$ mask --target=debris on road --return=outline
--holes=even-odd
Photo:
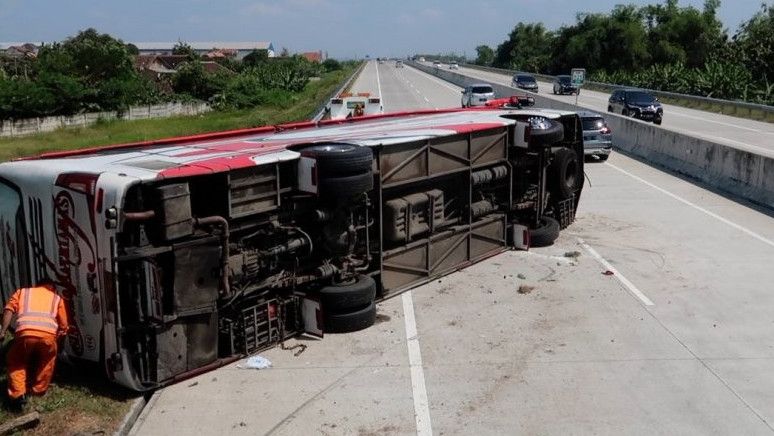
[[[236,368],[245,369],[266,369],[271,367],[272,363],[266,358],[262,356],[252,356],[245,360],[245,364],[238,364]]]
[[[21,430],[33,428],[40,422],[40,416],[38,412],[31,412],[18,417],[4,423],[0,424],[0,435],[15,434]]]
[[[528,294],[532,292],[532,289],[533,291],[535,287],[534,286],[524,285],[520,285],[517,291],[520,294]]]
[[[286,346],[284,342],[281,342],[280,345],[281,350],[290,351],[297,349],[293,354],[294,357],[298,357],[301,354],[307,349],[307,345],[305,344],[296,344],[292,346]]]
[[[607,270],[601,273],[604,275],[610,276],[615,274],[614,273],[614,272],[609,270]]]
[[[522,280],[526,279],[526,276],[523,274],[519,273],[517,276],[517,278],[522,279]]]
[[[577,260],[579,256],[580,258],[581,252],[577,251],[569,251],[564,254],[564,257],[569,258],[576,260]]]

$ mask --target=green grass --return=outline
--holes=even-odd
[[[214,111],[203,115],[174,117],[159,119],[128,121],[120,120],[101,122],[85,128],[61,129],[53,132],[21,137],[0,139],[0,161],[26,156],[33,156],[44,152],[68,150],[91,147],[164,138],[168,137],[284,123],[309,119],[313,111],[321,105],[341,84],[353,72],[355,66],[323,75],[322,80],[309,82],[305,89],[290,101],[277,105],[238,111]]]
[[[36,428],[26,431],[25,434],[38,435],[61,434],[74,434],[78,432],[88,432],[103,431],[107,434],[112,434],[129,409],[133,398],[138,398],[138,394],[109,383],[102,375],[97,367],[86,370],[58,363],[53,381],[47,393],[41,397],[30,397],[26,412],[37,411],[41,416],[41,422]],[[0,351],[0,386],[3,390],[2,399],[6,398],[7,372],[5,366],[5,355],[10,341],[7,341]],[[0,409],[0,422],[4,422],[15,415],[4,407]]]

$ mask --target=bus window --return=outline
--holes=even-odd
[[[21,205],[21,197],[19,191],[0,179],[0,243],[3,249],[0,250],[0,299],[4,305],[13,292],[20,287],[29,283],[27,263],[27,241],[25,233],[24,217]]]

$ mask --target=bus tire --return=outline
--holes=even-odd
[[[555,120],[546,120],[550,125],[550,127],[546,129],[530,129],[530,137],[529,141],[530,145],[541,147],[552,145],[560,141],[564,138],[564,132],[563,125]]]
[[[543,247],[552,245],[559,235],[560,231],[560,225],[558,221],[550,217],[545,216],[541,217],[537,228],[529,230],[530,234],[530,247]]]
[[[376,283],[370,276],[360,275],[354,283],[325,286],[320,291],[321,306],[325,312],[329,311],[337,313],[350,311],[357,308],[361,308],[370,304],[374,301],[376,294]]]
[[[369,191],[373,188],[373,175],[370,170],[364,173],[340,177],[333,177],[321,178],[319,181],[319,192],[321,196],[328,198],[338,198],[347,199]]]
[[[559,148],[554,154],[553,159],[549,167],[548,183],[551,193],[559,200],[564,200],[572,197],[575,193],[583,184],[583,176],[577,155],[574,151],[567,148]]]
[[[347,333],[362,330],[371,326],[375,323],[376,315],[376,307],[375,302],[371,302],[370,304],[357,310],[346,313],[325,312],[323,317],[324,323],[324,333]]]
[[[315,158],[318,177],[320,178],[344,176],[363,173],[372,169],[373,153],[369,147],[347,144],[333,143],[316,145],[304,148],[300,152],[303,157]]]

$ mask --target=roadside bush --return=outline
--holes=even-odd
[[[214,101],[216,109],[241,109],[252,108],[262,105],[269,105],[280,108],[287,107],[296,100],[292,92],[280,89],[267,89],[259,76],[251,71],[240,75],[232,79],[227,85],[221,94]]]
[[[217,74],[210,74],[204,71],[203,67],[198,61],[182,63],[178,68],[176,73],[173,77],[172,82],[173,90],[177,93],[182,94],[186,94],[204,101],[209,101],[217,94],[223,91],[227,84],[229,78],[223,75]]]
[[[336,60],[330,58],[325,60],[322,64],[322,66],[325,72],[328,72],[340,70],[342,68],[340,63]]]
[[[47,116],[57,114],[69,114],[78,112],[83,108],[86,89],[77,79],[57,73],[47,73],[40,76],[37,81],[33,81],[22,79],[0,80],[0,118],[22,118]]]
[[[125,78],[114,78],[102,82],[97,90],[94,100],[96,106],[103,110],[123,110],[133,105],[142,104],[150,104],[157,103],[161,101],[152,84],[147,80],[143,78],[135,76]]]
[[[610,73],[599,71],[590,75],[590,80],[599,82],[644,88],[678,93],[733,100],[740,99],[765,104],[771,104],[773,87],[767,84],[755,83],[749,70],[739,63],[711,60],[700,68],[687,68],[684,64],[664,65],[655,65],[640,71],[631,72],[625,71],[618,71]]]

